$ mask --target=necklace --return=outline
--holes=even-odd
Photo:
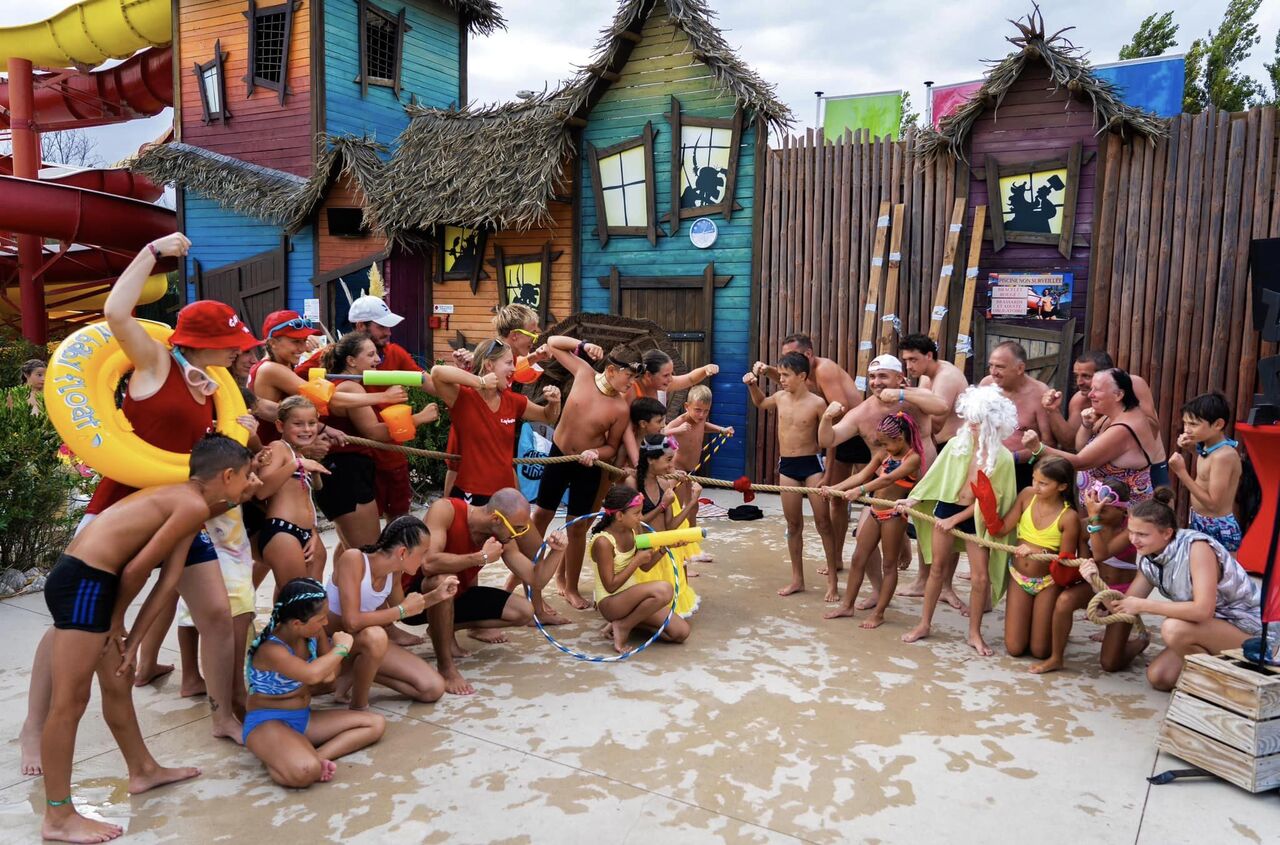
[[[1224,447],[1229,447],[1234,448],[1238,446],[1238,442],[1228,438],[1224,438],[1223,440],[1206,449],[1202,444],[1196,444],[1196,450],[1199,456],[1203,458],[1207,457],[1217,450]]]
[[[595,376],[595,385],[602,394],[609,397],[615,397],[619,394],[609,383],[604,373],[597,373]]]

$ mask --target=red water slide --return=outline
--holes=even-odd
[[[156,115],[173,104],[172,48],[148,49],[111,68],[89,72],[69,70],[34,74],[34,104],[38,129],[43,132],[107,125]],[[0,129],[9,129],[10,96],[8,80],[0,80]]]

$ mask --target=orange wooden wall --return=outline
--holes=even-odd
[[[178,25],[177,64],[181,91],[181,122],[178,140],[247,161],[305,176],[310,172],[312,160],[311,66],[310,42],[312,5],[318,0],[301,0],[294,12],[287,74],[289,91],[281,107],[277,91],[257,86],[252,96],[246,96],[247,49],[249,24],[245,14],[249,3],[220,0],[178,0]],[[224,58],[225,99],[232,115],[226,123],[203,124],[200,94],[193,67],[213,59],[215,42],[219,41]]]
[[[317,258],[315,272],[321,274],[364,259],[383,250],[386,246],[386,238],[372,233],[363,237],[332,236],[329,232],[327,207],[362,207],[364,200],[363,193],[350,176],[340,176],[330,187],[316,217],[317,245]]]
[[[502,231],[490,235],[486,244],[483,268],[490,278],[480,280],[475,295],[471,293],[469,280],[451,280],[434,284],[432,301],[436,304],[452,304],[455,310],[449,319],[448,328],[432,331],[434,356],[447,359],[451,349],[449,342],[460,330],[471,344],[493,336],[492,317],[498,302],[496,269],[492,264],[494,246],[501,246],[507,256],[540,254],[543,244],[552,240],[552,254],[562,253],[552,262],[549,313],[560,320],[574,312],[572,297],[572,278],[574,265],[572,227],[572,207],[570,203],[553,201],[548,205],[554,221],[550,227],[533,229],[524,232]]]

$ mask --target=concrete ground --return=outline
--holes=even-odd
[[[964,620],[951,609],[939,610],[932,639],[908,646],[898,640],[918,612],[918,599],[897,599],[884,627],[865,632],[852,620],[823,621],[816,536],[809,532],[809,592],[783,600],[774,594],[789,574],[775,499],[760,497],[770,517],[755,523],[708,520],[716,563],[697,566],[693,587],[703,597],[691,640],[680,646],[660,644],[619,665],[580,663],[556,651],[533,629],[517,631],[506,646],[462,641],[476,653],[461,665],[478,694],[413,705],[375,689],[373,705],[391,721],[381,744],[340,761],[335,782],[300,792],[277,788],[249,752],[210,738],[207,702],[179,697],[177,673],[135,694],[144,734],[160,762],[201,766],[202,778],[134,798],[126,793],[123,761],[92,702],[78,736],[74,791],[78,807],[125,826],[130,843],[175,841],[527,843],[630,842],[920,842],[931,836],[962,844],[1027,838],[1047,842],[1159,843],[1272,841],[1280,802],[1274,793],[1255,796],[1214,779],[1150,787],[1146,775],[1186,765],[1155,750],[1154,738],[1168,698],[1147,688],[1140,664],[1114,676],[1100,672],[1088,622],[1076,624],[1065,671],[1041,678],[1027,674],[1028,660],[977,657],[963,643]],[[41,594],[0,602],[0,732],[16,738],[25,710],[30,657],[49,620]],[[44,796],[41,779],[20,777],[16,741],[0,746],[0,842],[36,841]],[[576,623],[555,633],[584,652],[607,653],[595,613],[571,613]],[[987,639],[1000,649],[1003,607],[985,622]],[[258,610],[269,612],[269,593],[263,593]]]

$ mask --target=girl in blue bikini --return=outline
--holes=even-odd
[[[313,578],[295,578],[282,588],[266,627],[249,648],[246,660],[246,678],[249,695],[243,735],[245,745],[265,764],[272,779],[283,787],[300,788],[331,780],[337,767],[333,760],[376,743],[385,730],[385,719],[376,713],[347,710],[311,710],[311,686],[333,682],[353,644],[352,635],[340,631],[333,634],[332,643],[324,636],[328,615],[326,588]]]

